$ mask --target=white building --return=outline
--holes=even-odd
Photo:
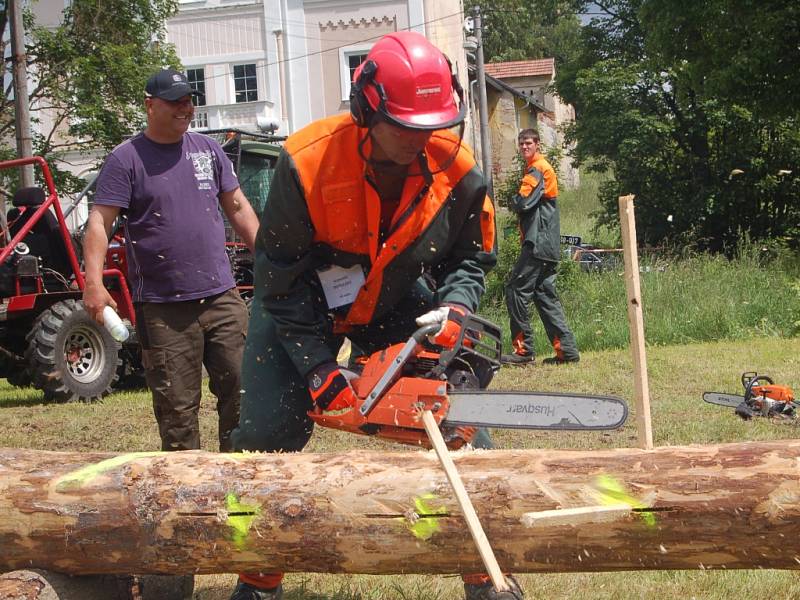
[[[255,130],[257,121],[263,128],[271,123],[277,125],[277,133],[286,135],[319,118],[348,110],[349,83],[352,73],[378,38],[393,31],[411,29],[424,34],[451,58],[463,82],[467,79],[464,48],[463,14],[459,0],[249,0],[182,0],[179,14],[168,21],[168,41],[174,44],[190,79],[206,95],[197,108],[194,126],[199,129],[233,127]]]
[[[232,128],[254,131],[274,127],[277,135],[288,135],[316,119],[349,110],[349,83],[354,70],[381,36],[399,30],[419,31],[450,57],[462,85],[468,90],[463,9],[459,0],[180,0],[179,12],[167,21],[167,41],[173,44],[190,80],[204,95],[198,102],[192,127],[198,130]],[[31,5],[37,24],[56,27],[61,21],[63,9],[71,0],[38,0]],[[61,166],[86,179],[94,174],[100,155],[75,151],[63,154]],[[86,206],[80,206],[68,224],[73,227],[86,219]],[[40,114],[41,123],[33,125],[47,132],[53,123],[47,114]],[[473,140],[469,110],[465,140]],[[62,204],[69,204],[69,198],[62,198]],[[35,71],[30,76],[35,84]]]

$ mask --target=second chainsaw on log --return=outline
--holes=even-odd
[[[741,377],[741,381],[744,388],[744,395],[729,394],[718,392],[704,392],[703,399],[708,403],[735,408],[735,413],[746,421],[754,416],[779,417],[794,417],[799,404],[795,401],[793,390],[788,386],[774,383],[771,377],[753,372],[744,372]]]
[[[453,349],[429,345],[427,338],[438,329],[439,324],[421,327],[407,341],[376,352],[367,359],[359,376],[351,382],[358,398],[355,406],[340,414],[308,413],[318,425],[360,434],[373,435],[399,443],[430,446],[421,418],[423,411],[429,410],[436,420],[449,447],[456,448],[470,441],[477,427],[558,430],[605,430],[618,428],[624,424],[628,411],[626,403],[617,397],[564,393],[515,391],[485,391],[499,367],[502,348],[500,328],[475,314],[464,318],[459,336]]]

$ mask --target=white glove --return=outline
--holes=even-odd
[[[463,320],[470,312],[465,308],[457,305],[445,305],[430,311],[422,315],[416,319],[416,323],[420,326],[435,325],[440,325],[438,329],[435,333],[428,334],[429,341],[434,344],[450,348],[454,347],[461,331]]]
[[[440,328],[435,333],[431,334],[431,338],[441,333],[442,333],[450,311],[450,307],[445,306],[441,306],[422,315],[416,318],[416,324],[421,327],[436,324],[440,324]]]

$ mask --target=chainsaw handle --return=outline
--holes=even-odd
[[[425,325],[416,330],[412,335],[410,339],[413,339],[418,344],[422,343],[428,336],[438,332],[441,327],[441,323],[432,323],[434,324]]]
[[[753,388],[763,382],[767,384],[774,384],[774,380],[770,377],[766,375],[760,375],[756,372],[746,372],[742,374],[742,382],[745,391],[744,396],[745,402],[747,402],[753,397]]]
[[[425,325],[416,330],[407,341],[392,363],[367,395],[359,410],[363,416],[367,416],[375,404],[393,382],[397,373],[399,372],[410,357],[414,355],[416,348],[425,340],[428,335],[435,333],[440,329],[441,323],[432,323],[434,324]]]

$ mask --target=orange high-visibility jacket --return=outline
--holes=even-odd
[[[420,160],[410,165],[398,208],[385,239],[380,239],[379,225],[381,208],[378,194],[366,178],[366,164],[357,150],[368,131],[355,125],[348,113],[316,121],[288,138],[278,161],[256,241],[255,291],[275,321],[280,337],[301,374],[305,375],[320,364],[336,359],[325,342],[330,333],[330,313],[335,311],[338,331],[345,331],[348,327],[368,324],[386,315],[408,292],[425,269],[436,279],[436,303],[457,303],[475,311],[484,290],[484,275],[496,262],[495,216],[493,203],[486,193],[486,184],[470,150],[450,131],[434,131]],[[360,264],[366,279],[353,304],[331,312],[326,306],[315,271],[333,264],[346,268]],[[369,156],[371,146],[368,139],[363,146],[364,156]]]
[[[533,248],[533,256],[539,259],[556,262],[560,260],[560,219],[557,203],[558,189],[555,171],[543,155],[537,152],[527,166],[518,192],[511,201],[511,209],[518,214],[521,238],[523,243],[531,244]]]

